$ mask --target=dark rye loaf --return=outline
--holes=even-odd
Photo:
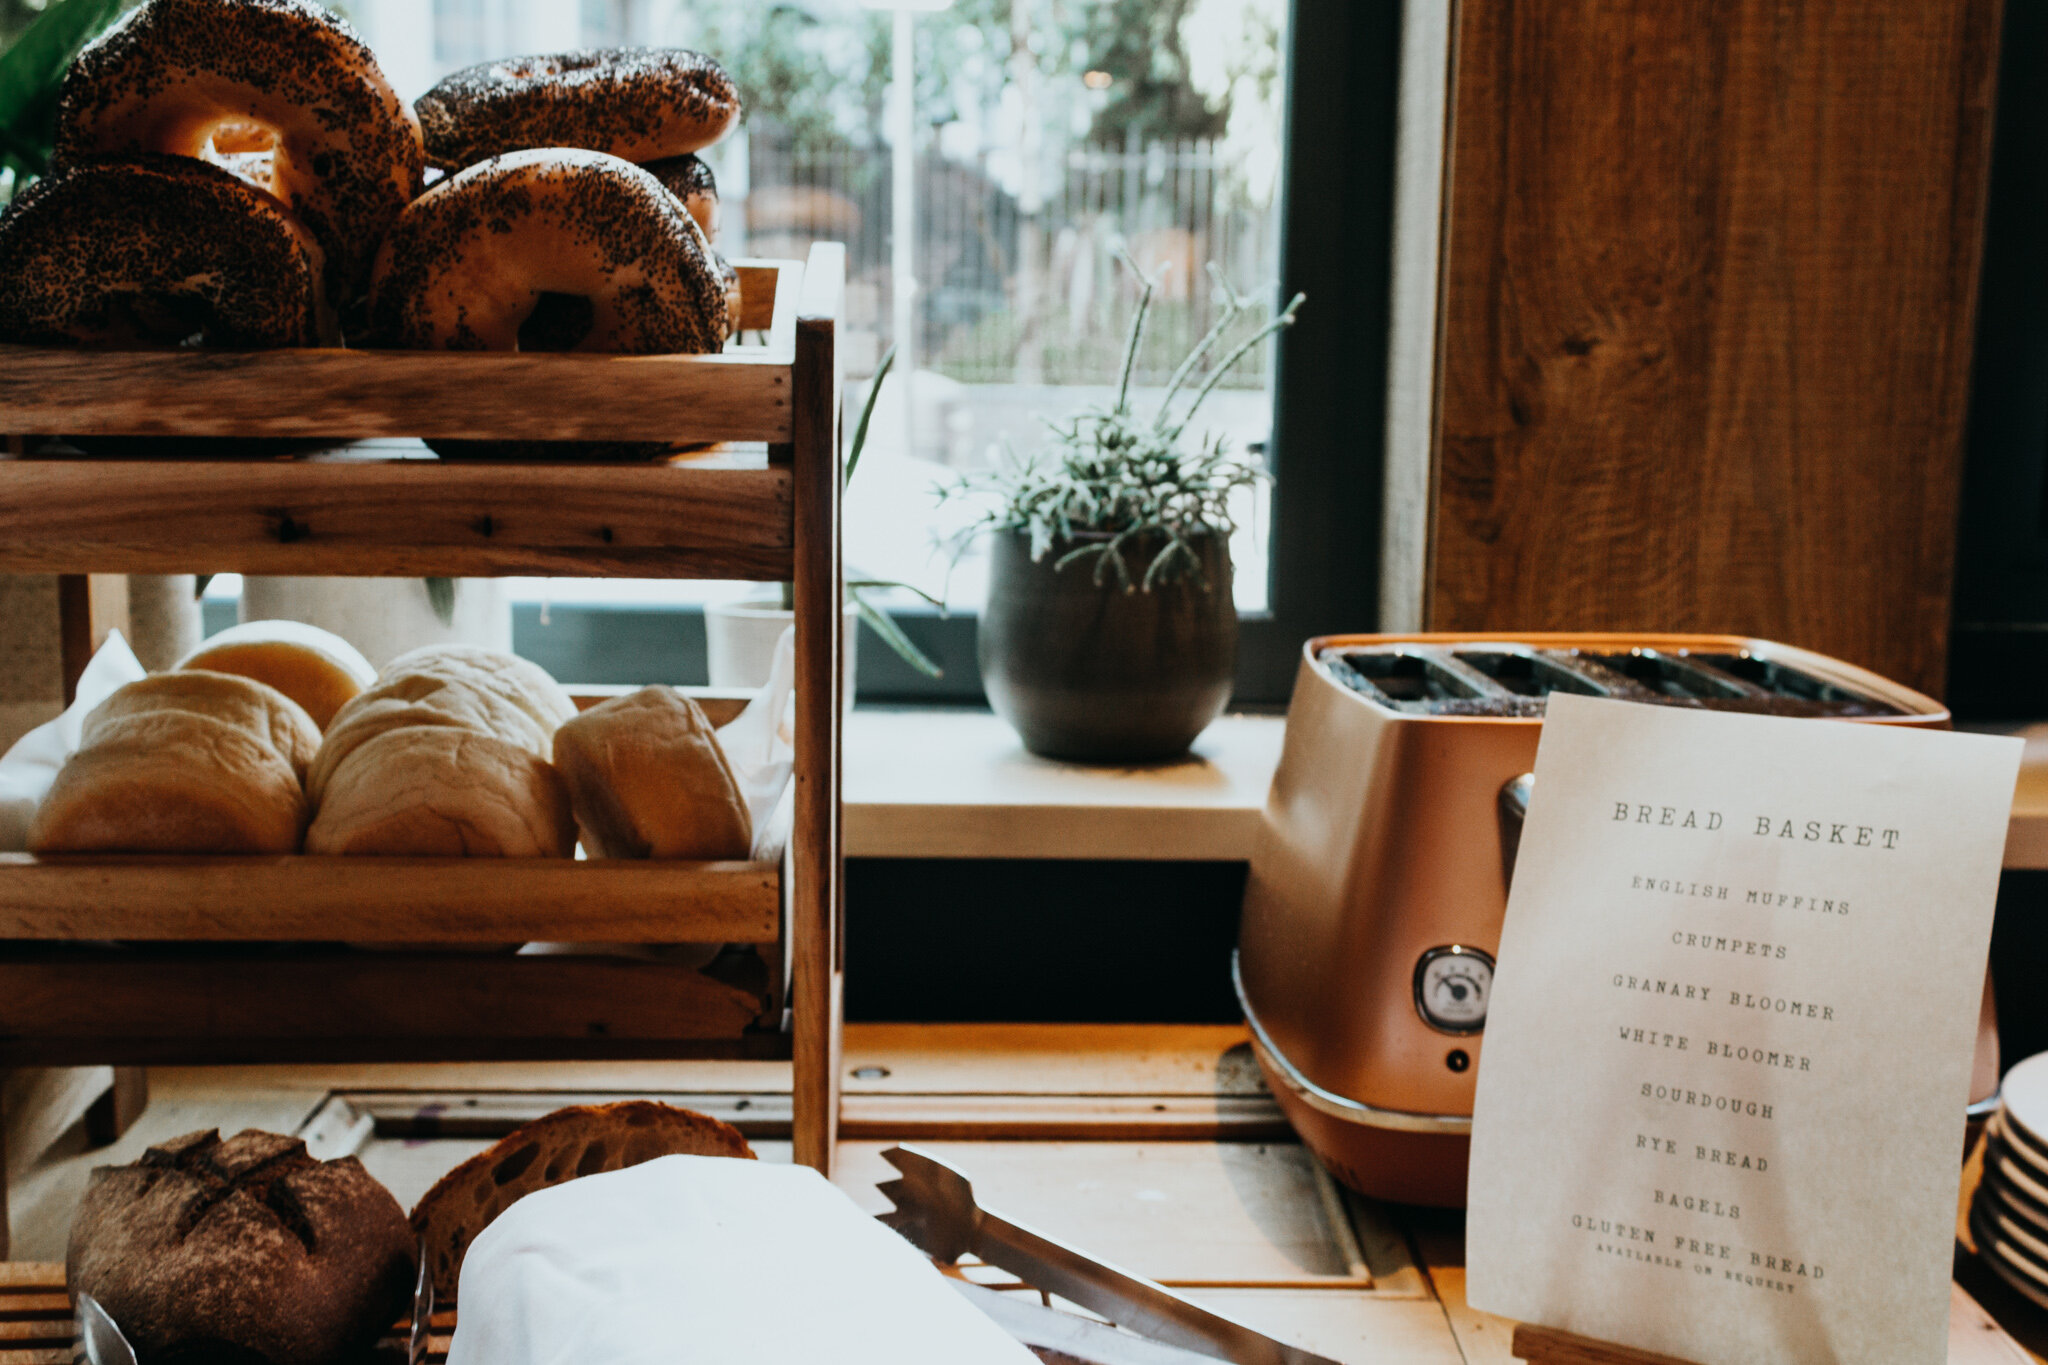
[[[195,1132],[149,1149],[136,1164],[95,1168],[72,1227],[67,1259],[68,1283],[96,1295],[135,1346],[140,1364],[328,1365],[360,1352],[409,1308],[417,1245],[404,1213],[391,1194],[352,1157],[321,1163],[296,1138],[250,1130],[223,1141],[216,1131]]]

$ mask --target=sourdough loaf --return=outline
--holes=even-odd
[[[146,1365],[169,1361],[233,1361],[266,1365],[330,1365],[357,1357],[406,1310],[413,1281],[416,1241],[399,1204],[354,1156],[320,1163],[294,1138],[251,1130],[223,1141],[215,1131],[194,1133],[149,1149],[136,1164],[94,1169],[72,1226],[66,1266],[68,1283],[99,1298]]]
[[[412,1211],[411,1222],[428,1259],[438,1299],[454,1297],[467,1247],[480,1231],[520,1198],[540,1189],[591,1174],[622,1169],[670,1154],[751,1158],[755,1155],[738,1129],[700,1113],[648,1100],[565,1107],[528,1124],[452,1169],[426,1193]]]

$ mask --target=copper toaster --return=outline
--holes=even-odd
[[[1368,1196],[1449,1207],[1464,1204],[1470,1120],[1500,929],[1547,696],[1558,691],[1669,705],[1946,728],[1949,714],[1939,702],[1863,669],[1801,649],[1743,637],[1631,634],[1437,635],[1335,635],[1308,640],[1299,667],[1280,758],[1250,865],[1235,972],[1236,987],[1265,1079],[1298,1133],[1339,1179]],[[1988,1076],[1981,1045],[1976,1090],[1995,1092],[1997,1067],[1987,999]]]

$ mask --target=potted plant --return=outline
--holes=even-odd
[[[1214,349],[1252,310],[1212,269],[1222,304],[1216,323],[1175,370],[1155,415],[1143,418],[1131,410],[1131,380],[1156,282],[1122,256],[1141,286],[1113,409],[1090,411],[1054,430],[1050,444],[1028,458],[1003,460],[990,470],[965,475],[949,492],[987,498],[991,505],[966,534],[990,539],[989,587],[978,630],[978,655],[989,700],[1036,755],[1087,762],[1152,762],[1179,756],[1222,710],[1231,694],[1237,634],[1229,540],[1234,530],[1230,497],[1264,476],[1217,435],[1186,441],[1189,423],[1227,372],[1269,336],[1290,323],[1305,297],[1297,295],[1221,358],[1177,416],[1173,405]]]
[[[783,582],[778,592],[705,605],[708,677],[713,687],[757,687],[766,682],[779,639],[794,622],[793,587]],[[906,588],[933,604],[942,605],[915,586],[888,580],[854,577],[845,582],[846,601],[843,631],[845,666],[844,694],[850,704],[854,694],[856,626],[863,621],[906,663],[929,678],[942,677],[942,671],[875,602],[875,595],[890,588]],[[842,475],[842,489],[850,481],[861,459],[882,382],[893,366],[896,350],[892,346],[877,367],[853,435]]]

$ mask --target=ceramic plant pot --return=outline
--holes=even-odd
[[[714,688],[759,688],[767,682],[780,637],[795,622],[793,610],[781,606],[778,596],[762,596],[704,605],[708,682]],[[853,702],[859,620],[851,601],[846,605],[842,633],[845,654],[843,694],[848,707]]]
[[[1177,758],[1224,708],[1231,694],[1238,629],[1227,540],[1216,535],[1200,537],[1201,576],[1184,574],[1147,592],[1094,583],[1092,558],[1056,570],[1055,562],[1071,545],[1055,547],[1034,563],[1028,536],[1020,531],[992,535],[988,599],[980,618],[977,644],[984,683],[993,709],[1015,728],[1027,749],[1042,756],[1084,762],[1145,762]],[[1152,560],[1149,546],[1128,557],[1135,575]]]

